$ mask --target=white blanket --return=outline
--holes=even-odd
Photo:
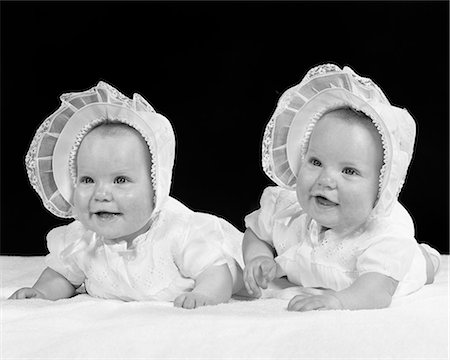
[[[444,256],[441,269],[434,283],[407,297],[395,299],[389,308],[379,310],[290,312],[286,310],[288,300],[296,290],[273,287],[265,292],[265,298],[251,301],[232,299],[229,303],[190,310],[175,308],[171,303],[153,302],[129,302],[96,299],[85,294],[55,302],[37,299],[27,300],[6,300],[9,295],[20,287],[32,285],[44,267],[43,257],[17,257],[1,256],[1,346],[0,359],[88,359],[221,358],[249,359],[256,358],[308,358],[359,359],[364,358],[449,359],[449,256]]]

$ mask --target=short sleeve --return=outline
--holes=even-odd
[[[81,285],[85,279],[85,274],[78,266],[74,255],[75,251],[74,250],[77,243],[82,237],[84,233],[84,228],[78,220],[71,223],[71,224],[55,228],[50,231],[47,236],[47,245],[49,252],[45,259],[46,265],[63,276],[74,285],[77,286]]]
[[[245,226],[250,229],[261,239],[273,245],[273,237],[274,221],[280,211],[297,202],[295,195],[295,192],[289,191],[277,186],[270,186],[265,189],[260,199],[260,208],[251,213],[245,217]]]
[[[222,265],[227,263],[226,256],[221,247],[222,233],[218,219],[208,214],[195,213],[191,218],[187,233],[183,241],[178,244],[179,247],[176,252],[175,261],[182,275],[189,278],[196,279],[203,271],[212,266]]]
[[[401,237],[387,236],[373,242],[358,258],[356,266],[359,273],[361,275],[365,273],[376,272],[390,277],[398,281],[403,280],[410,268],[415,255],[417,245],[414,239],[406,237]]]

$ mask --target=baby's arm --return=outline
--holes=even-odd
[[[378,273],[373,272],[361,275],[351,286],[343,290],[337,292],[330,290],[321,295],[306,297],[300,295],[293,298],[288,305],[288,310],[297,311],[321,310],[334,309],[348,309],[352,310],[363,309],[375,309],[388,307],[391,303],[393,295],[399,283],[392,278]]]
[[[261,296],[261,292],[260,288],[266,289],[269,282],[273,280],[276,276],[276,264],[274,260],[274,249],[266,242],[258,238],[258,236],[248,227],[245,232],[242,245],[244,262],[246,266],[244,270],[244,280],[245,286],[250,295]]]
[[[18,290],[9,297],[9,299],[43,298],[41,299],[55,300],[72,297],[75,293],[76,288],[64,277],[60,274],[52,269],[47,267],[42,273],[32,288],[22,288]]]
[[[226,302],[231,298],[233,282],[232,276],[227,264],[221,264],[223,265],[212,266],[208,268],[200,274],[196,280],[194,289],[190,292],[182,294],[175,299],[174,304],[177,307],[182,307],[187,309],[191,309],[206,305],[214,305]]]

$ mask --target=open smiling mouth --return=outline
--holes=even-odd
[[[315,196],[315,199],[318,204],[322,206],[330,207],[333,206],[337,206],[338,204],[329,200],[328,199],[324,197],[319,195],[320,196]]]
[[[98,218],[102,220],[110,220],[122,214],[120,213],[110,212],[100,211],[99,212],[95,212],[94,215]]]

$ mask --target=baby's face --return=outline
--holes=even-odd
[[[83,140],[79,148],[77,156],[77,184],[74,194],[74,207],[79,219],[85,227],[104,237],[108,240],[117,242],[124,240],[129,243],[138,235],[148,230],[149,226],[149,220],[153,210],[153,189],[151,181],[149,164],[150,158],[149,151],[143,139],[129,130],[117,133],[105,134],[95,128]]]
[[[348,122],[333,113],[328,113],[319,120],[314,128],[306,155],[299,172],[297,183],[297,198],[303,209],[324,228],[329,228],[343,234],[356,229],[366,221],[373,208],[377,196],[378,190],[380,169],[383,161],[381,140],[375,129],[371,130],[357,121]]]

